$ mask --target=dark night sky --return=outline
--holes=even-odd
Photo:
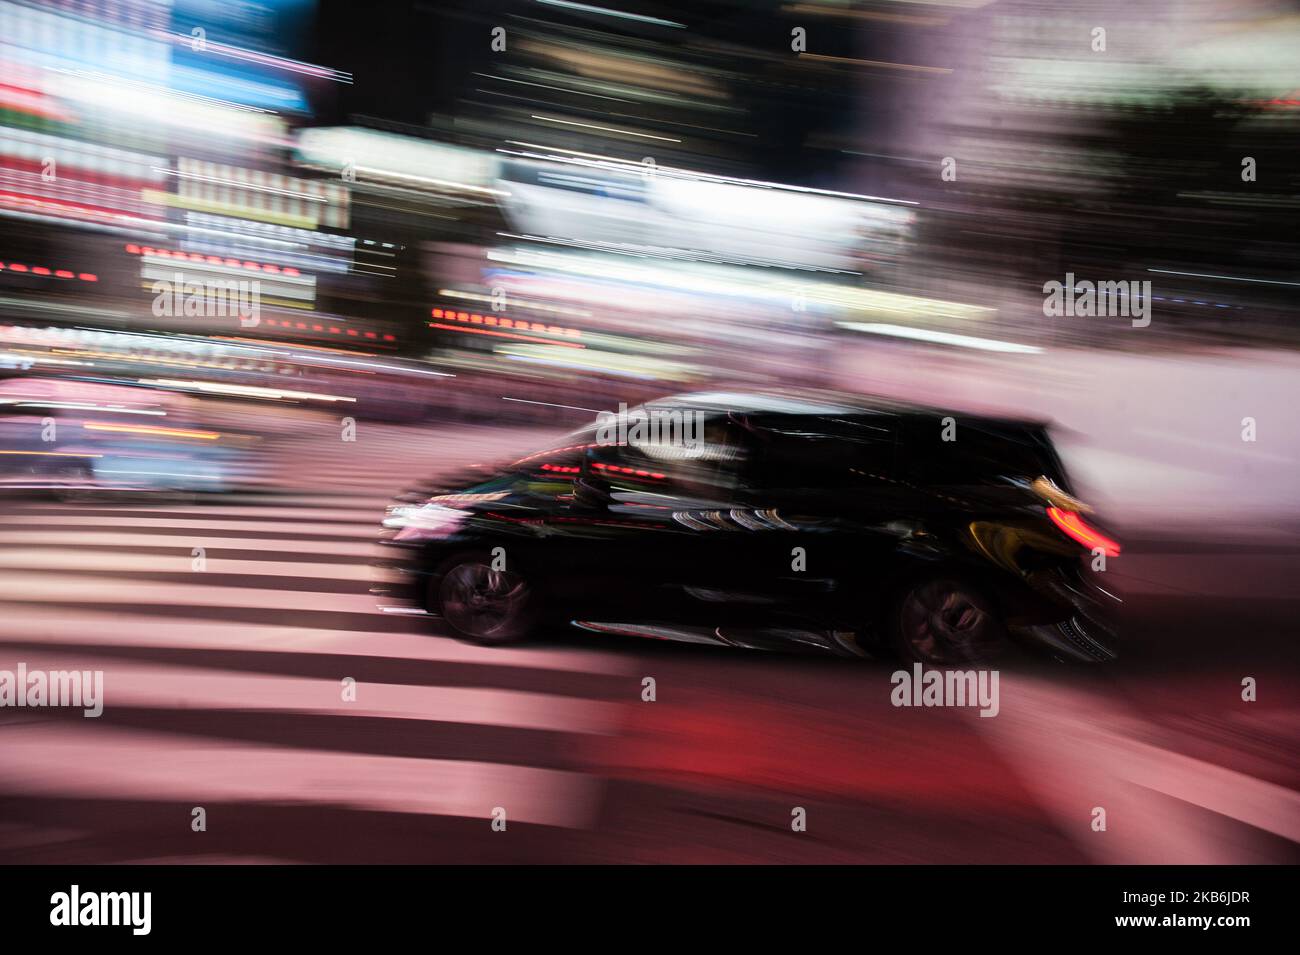
[[[354,74],[354,85],[326,84],[314,90],[313,104],[317,109],[316,123],[327,125],[343,122],[353,113],[410,123],[424,123],[431,112],[454,112],[464,77],[474,69],[474,56],[470,54],[471,38],[482,39],[484,27],[465,11],[469,4],[401,2],[397,0],[370,0],[364,4],[324,0],[319,7],[314,41],[309,60]]]
[[[363,3],[322,0],[304,59],[354,74],[355,85],[323,84],[309,92],[316,114],[311,122],[321,125],[345,123],[359,114],[416,125],[427,123],[431,114],[463,115],[464,99],[480,81],[472,73],[485,69],[491,27],[497,25],[509,26],[522,16],[631,36],[654,36],[672,42],[693,43],[702,39],[788,53],[791,22],[780,13],[778,0],[650,4],[633,0],[610,0],[608,6],[687,23],[689,30],[656,30],[606,17],[570,13],[529,0],[373,0]],[[815,132],[854,129],[854,90],[839,98],[787,89],[779,96],[741,85],[733,92],[749,110],[749,129],[760,134],[752,154],[753,173],[812,183],[823,177],[823,160],[805,153],[803,142]],[[818,29],[818,50],[844,55],[862,55],[850,30]]]

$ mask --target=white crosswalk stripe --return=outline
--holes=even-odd
[[[263,471],[276,486],[197,501],[99,500],[62,504],[41,500],[13,501],[0,519],[0,669],[103,670],[106,708],[99,720],[47,709],[5,709],[5,770],[0,795],[109,799],[280,800],[484,819],[502,805],[514,822],[573,827],[591,825],[603,783],[583,768],[581,738],[617,732],[622,698],[635,699],[636,683],[625,680],[617,656],[569,649],[484,648],[437,636],[431,620],[385,615],[370,592],[382,508],[403,485],[436,469],[456,469],[512,439],[468,441],[453,455],[411,449],[411,432],[362,425],[357,447],[332,446],[318,435],[282,439]],[[203,548],[204,569],[194,569],[194,548]],[[355,680],[355,699],[344,698],[346,679]]]
[[[403,812],[489,818],[490,811],[504,802],[511,808],[509,818],[526,823],[572,827],[589,826],[599,795],[598,786],[580,773],[488,762],[337,754],[298,748],[231,745],[217,741],[174,740],[163,735],[115,730],[69,734],[64,728],[41,724],[7,734],[7,791],[39,796],[62,795],[74,788],[105,798],[130,798],[144,792],[188,806],[221,800],[310,802],[316,800],[356,807]]]

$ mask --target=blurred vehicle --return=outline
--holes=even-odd
[[[218,492],[232,488],[244,470],[250,438],[208,429],[197,420],[194,400],[182,395],[138,387],[58,379],[22,378],[0,381],[0,488],[50,491],[66,501],[108,492],[138,491],[179,493]]]
[[[633,409],[628,420],[699,421],[697,442],[638,442],[629,427],[622,442],[605,423],[491,473],[424,490],[390,507],[384,544],[394,553],[400,593],[465,637],[488,644],[521,640],[547,622],[568,622],[590,631],[754,648],[814,650],[865,656],[888,647],[906,659],[941,665],[995,659],[1018,644],[1033,644],[1064,660],[1103,661],[1115,657],[1115,599],[1095,582],[1084,567],[1084,555],[1116,556],[1120,546],[1086,521],[1044,425],[1033,422],[946,414],[929,409],[851,399],[716,393],[681,396]]]

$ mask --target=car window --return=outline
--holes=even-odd
[[[893,420],[886,415],[851,418],[833,418],[805,415],[766,419],[754,423],[752,430],[752,463],[747,475],[754,488],[764,490],[799,490],[860,488],[891,481],[895,470],[895,429]]]
[[[609,485],[612,490],[627,490],[713,501],[729,499],[739,483],[748,454],[744,430],[727,416],[714,414],[702,418],[700,427],[687,433],[689,440],[653,441],[640,442],[634,438],[625,444],[596,446],[589,450],[588,461],[590,477]]]
[[[516,472],[541,478],[573,480],[581,471],[587,445],[553,448],[531,454],[513,463],[511,470]]]
[[[572,468],[579,468],[584,460],[586,451],[596,444],[595,428],[588,427],[570,433],[537,450],[530,452],[506,465],[504,469],[513,472],[533,472],[551,474],[577,474]]]
[[[911,422],[905,452],[907,477],[923,486],[967,486],[998,483],[1007,478],[1032,478],[1042,473],[1060,479],[1059,468],[1049,440],[1041,427],[996,425],[957,419],[954,427],[945,432],[942,418]]]

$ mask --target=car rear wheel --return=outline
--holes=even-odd
[[[430,579],[430,603],[450,628],[460,635],[484,644],[503,644],[526,639],[534,628],[536,599],[532,588],[521,573],[493,569],[492,558],[485,554],[462,554],[447,560]]]
[[[935,576],[915,582],[905,589],[896,607],[891,628],[895,649],[906,660],[937,666],[962,666],[993,661],[1004,655],[1009,648],[1006,630],[991,601],[976,587],[955,577]]]

